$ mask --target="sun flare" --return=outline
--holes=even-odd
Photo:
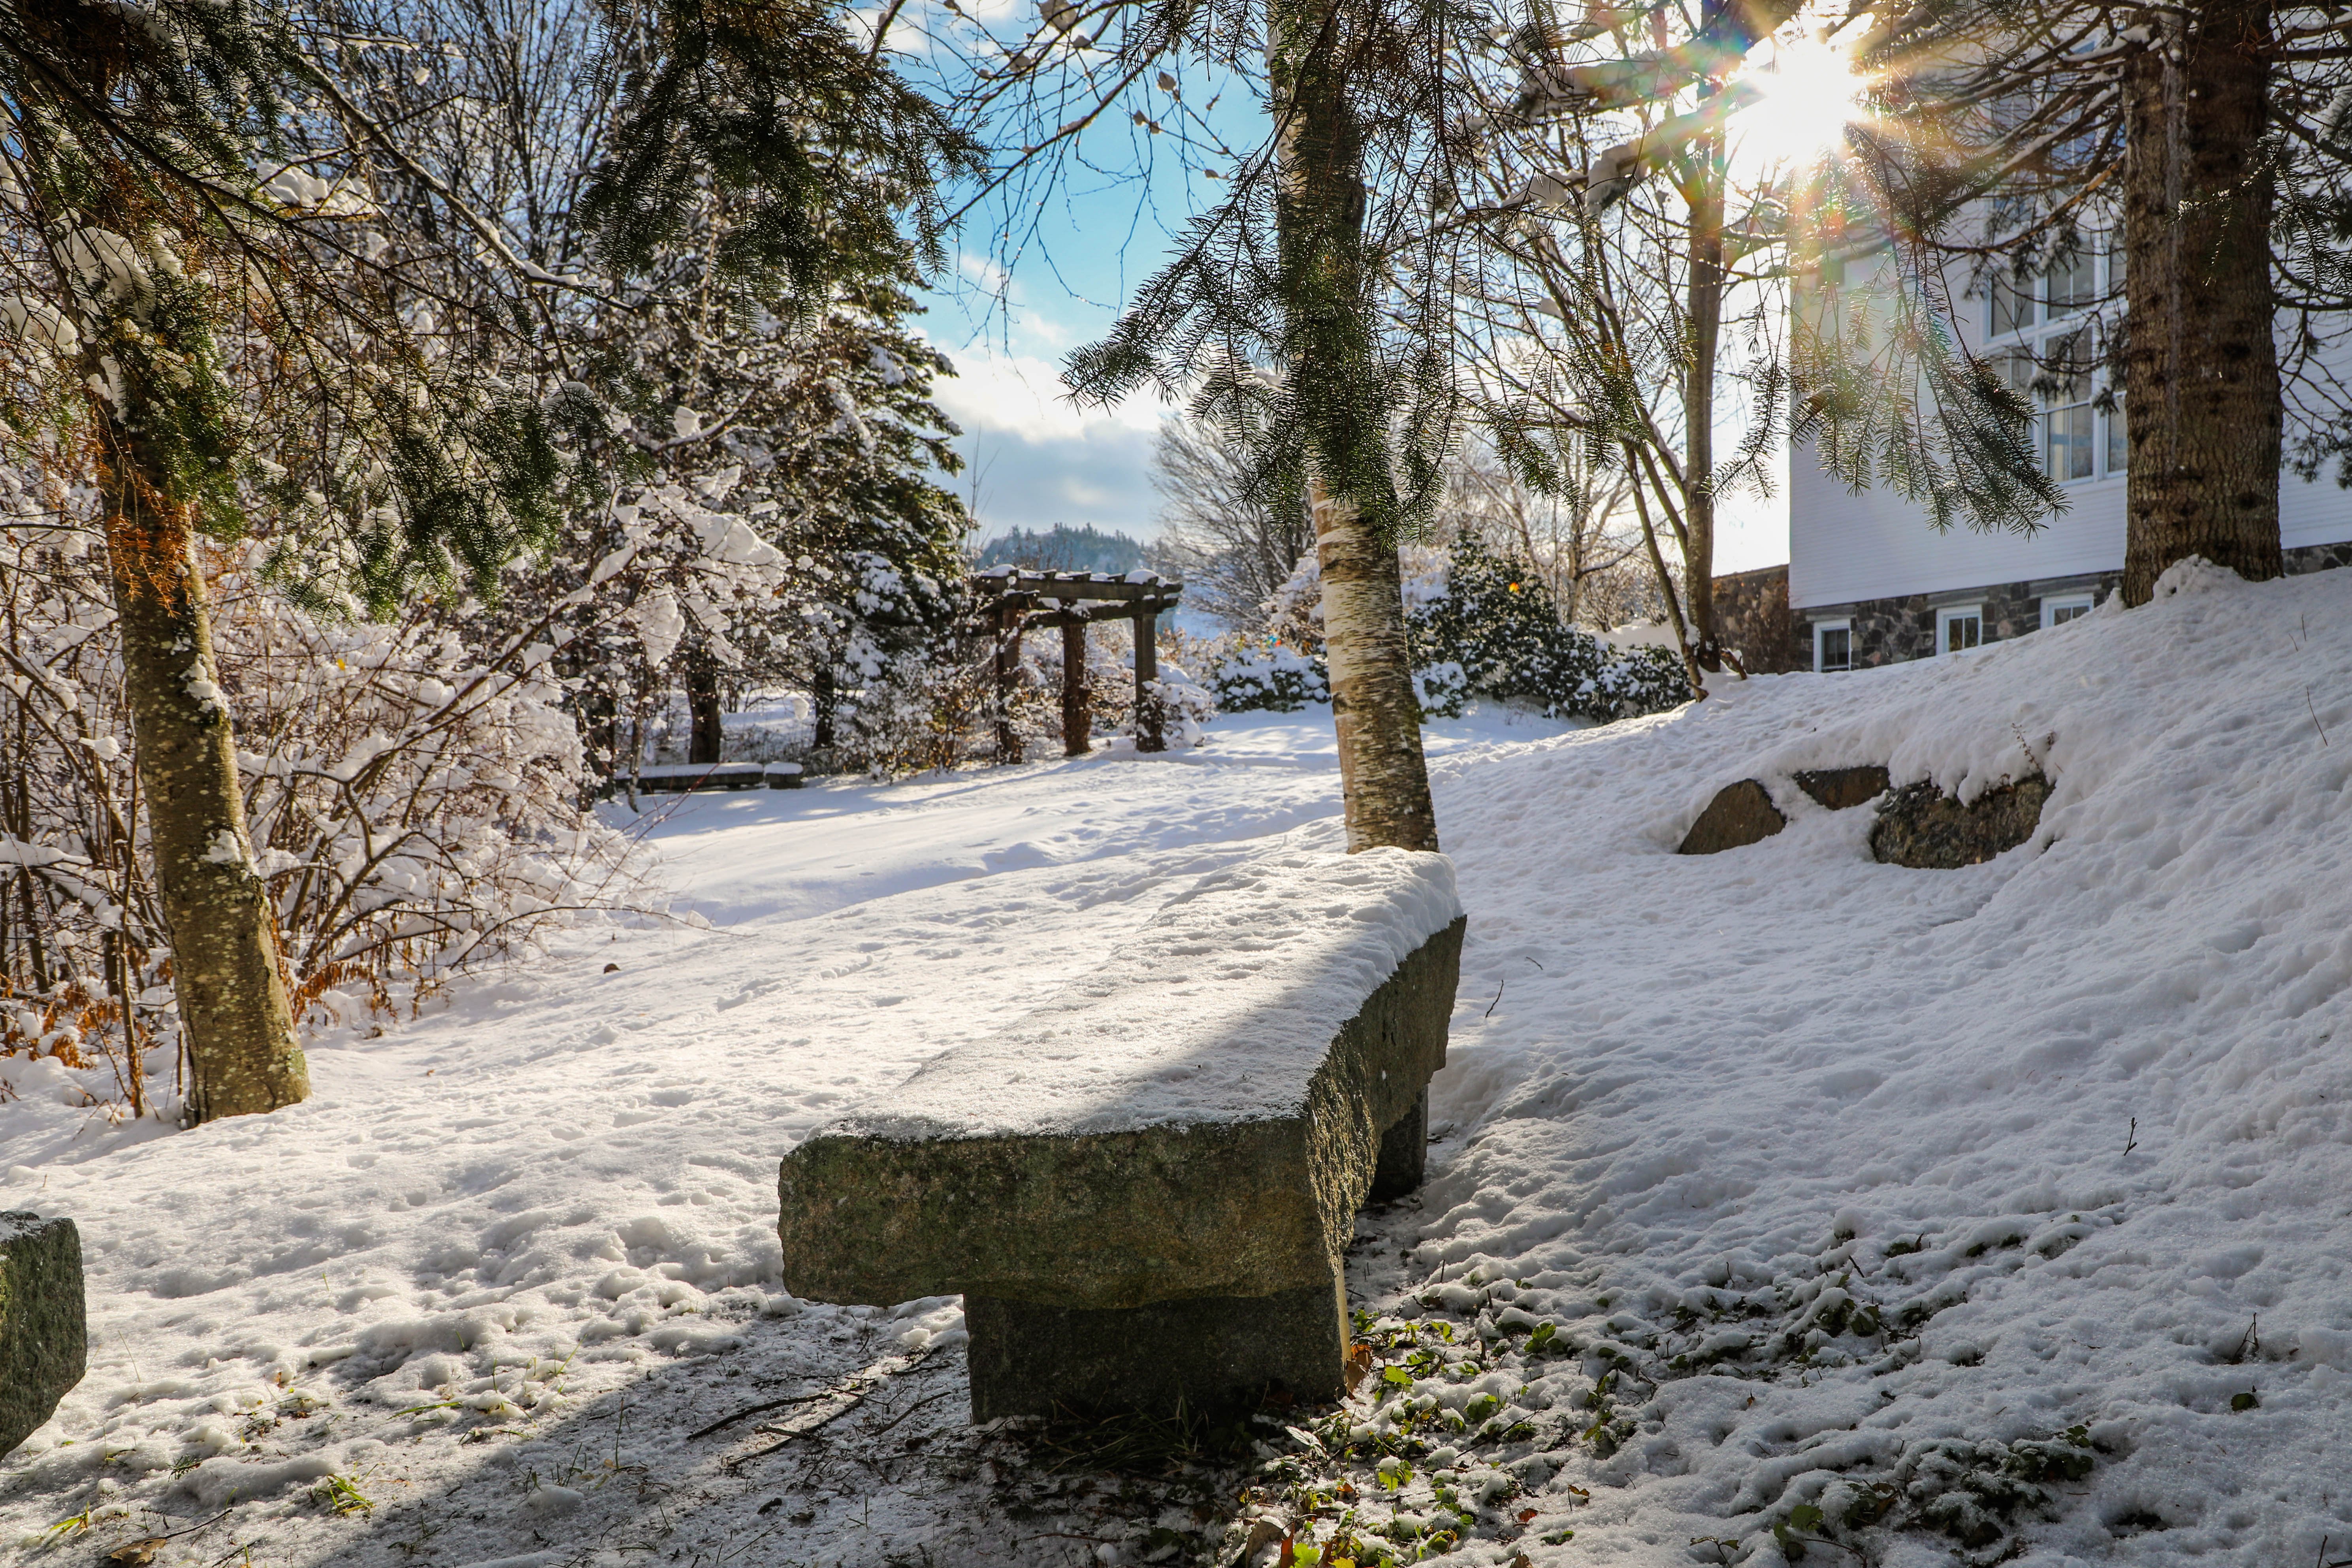
[[[1861,114],[1866,83],[1854,72],[1850,56],[1834,44],[1814,36],[1776,46],[1772,58],[1751,67],[1740,79],[1760,95],[1733,122],[1739,153],[1758,164],[1774,166],[1808,163],[1843,145],[1845,128]]]

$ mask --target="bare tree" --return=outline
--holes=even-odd
[[[1543,583],[1566,622],[1601,630],[1657,611],[1659,596],[1632,505],[1632,487],[1621,469],[1575,460],[1544,488],[1534,487],[1487,451],[1465,451],[1452,465],[1444,520],[1456,531],[1475,531],[1499,552],[1524,563]]]
[[[1162,426],[1154,450],[1154,482],[1162,496],[1163,548],[1171,551],[1184,573],[1188,603],[1239,630],[1255,633],[1266,624],[1269,599],[1314,545],[1307,519],[1296,509],[1266,499],[1252,482],[1253,460],[1246,447],[1213,424],[1177,419]]]

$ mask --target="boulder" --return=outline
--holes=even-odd
[[[2033,836],[2052,785],[2039,773],[1990,790],[1964,805],[1927,780],[1902,787],[1886,799],[1870,833],[1874,857],[1881,862],[1918,868],[1954,868],[1979,864],[2024,842]]]
[[[1747,778],[1721,789],[1689,829],[1676,852],[1685,855],[1713,854],[1755,843],[1780,832],[1787,821],[1759,782]]]
[[[88,1339],[79,1230],[69,1218],[44,1218],[26,1211],[0,1212],[0,1455],[13,1450],[50,1417],[63,1396],[83,1378]]]
[[[1801,771],[1794,774],[1794,782],[1811,799],[1829,810],[1843,810],[1864,805],[1886,792],[1891,782],[1885,767],[1871,764],[1833,769]]]

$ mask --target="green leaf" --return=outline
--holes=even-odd
[[[1822,1510],[1817,1506],[1811,1504],[1799,1504],[1790,1510],[1789,1522],[1795,1529],[1808,1531],[1817,1531],[1822,1525],[1824,1516]]]

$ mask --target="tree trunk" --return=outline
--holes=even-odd
[[[280,1108],[309,1098],[308,1065],[296,1041],[269,900],[251,855],[227,708],[217,678],[201,576],[194,569],[185,508],[169,502],[160,458],[100,399],[91,400],[100,438],[106,538],[150,838],[172,944],[173,973],[190,1069],[185,1118],[190,1124]]]
[[[1439,847],[1405,631],[1398,551],[1365,523],[1356,508],[1324,497],[1318,487],[1315,516],[1327,658],[1341,776],[1348,849],[1351,853],[1380,845],[1434,852]]]
[[[715,764],[722,761],[723,748],[722,710],[718,664],[707,650],[696,648],[688,653],[685,670],[690,724],[688,759],[689,764]]]
[[[1281,164],[1276,216],[1287,367],[1305,430],[1309,500],[1321,575],[1321,604],[1349,853],[1382,845],[1431,852],[1439,848],[1405,633],[1399,560],[1391,520],[1367,509],[1391,500],[1380,390],[1370,384],[1373,342],[1363,240],[1366,203],[1361,136],[1344,73],[1354,47],[1346,17],[1296,0],[1269,0],[1267,44]]]
[[[2124,392],[2129,449],[2125,603],[2147,603],[2158,577],[2175,562],[2197,554],[2255,581],[2280,574],[2279,488],[2283,422],[2270,250],[2273,190],[2259,145],[2267,126],[2271,0],[2205,0],[2179,17],[2156,18],[2157,41],[2126,59],[2125,251],[2126,263]]]
[[[1727,178],[1720,132],[1693,142],[1694,183],[1689,194],[1687,310],[1691,355],[1685,389],[1685,452],[1684,461],[1685,593],[1689,622],[1690,660],[1710,674],[1724,668],[1712,584],[1712,554],[1715,511],[1713,433],[1725,276],[1724,194]],[[1706,21],[1719,14],[1720,5],[1711,0],[1701,9]],[[1701,96],[1712,96],[1712,86],[1704,86]]]
[[[819,752],[829,752],[835,744],[835,710],[838,696],[831,654],[820,651],[811,676],[811,694],[813,715],[812,748]]]

